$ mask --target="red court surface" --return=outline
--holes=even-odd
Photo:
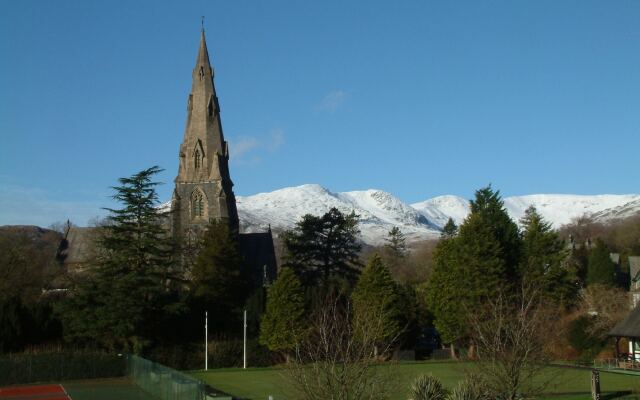
[[[57,384],[53,385],[23,386],[19,386],[0,388],[0,399],[3,400],[71,400],[71,398],[66,392],[62,385]]]

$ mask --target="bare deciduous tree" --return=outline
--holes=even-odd
[[[593,317],[589,326],[589,334],[602,339],[606,338],[607,333],[619,322],[627,316],[630,311],[630,301],[628,293],[622,289],[596,284],[588,287],[581,292],[581,302],[580,313],[584,315],[589,315]]]
[[[376,354],[376,346],[379,353],[385,353],[390,349],[397,338],[389,339],[382,345],[376,332],[381,332],[382,318],[372,318],[364,322],[357,323],[353,322],[350,304],[346,300],[339,297],[329,296],[321,306],[317,308],[311,319],[310,334],[296,346],[294,359],[287,371],[288,377],[302,398],[310,400],[324,400],[328,399],[343,400],[368,399],[382,399],[387,397],[393,381],[388,370],[389,363],[381,364]]]
[[[495,297],[487,299],[485,307],[468,313],[472,332],[472,339],[477,347],[477,362],[473,365],[474,372],[483,382],[492,398],[510,400],[516,399],[523,395],[535,395],[543,392],[551,382],[542,372],[549,360],[545,348],[545,332],[554,328],[553,315],[542,302],[539,291],[525,286],[516,295],[500,291]]]

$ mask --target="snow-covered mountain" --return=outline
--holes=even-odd
[[[355,211],[360,217],[361,238],[365,243],[375,245],[383,243],[388,231],[396,225],[406,234],[409,241],[416,241],[438,237],[440,230],[450,217],[459,225],[469,213],[469,200],[452,195],[440,196],[410,205],[403,202],[392,194],[378,190],[357,191],[334,193],[319,185],[309,184],[248,196],[237,196],[237,203],[242,230],[248,232],[264,230],[270,225],[275,232],[290,228],[305,214],[322,215],[334,206],[344,213]],[[534,205],[543,216],[557,228],[580,216],[591,215],[600,220],[606,220],[625,217],[640,212],[640,195],[598,195],[594,196],[574,195],[529,195],[504,198],[505,206],[509,214],[515,221],[519,220],[530,205]]]
[[[309,184],[303,186],[284,188],[268,193],[262,193],[250,196],[240,196],[236,198],[242,232],[265,231],[270,225],[276,234],[280,231],[290,229],[306,214],[322,215],[334,206],[346,214],[353,211],[360,216],[359,226],[363,243],[374,245],[382,244],[390,229],[396,226],[406,235],[409,242],[420,241],[439,237],[441,229],[450,217],[459,225],[469,213],[470,209],[468,200],[458,196],[450,195],[439,196],[409,205],[387,192],[379,190],[354,191],[335,193],[319,185]],[[572,219],[587,215],[601,222],[629,217],[640,213],[640,195],[592,195],[535,194],[537,195],[514,196],[504,198],[505,208],[514,221],[519,221],[528,207],[533,204],[542,216],[556,228],[569,223]],[[170,201],[160,206],[167,211],[170,207]]]
[[[415,209],[387,192],[374,190],[334,193],[318,185],[310,184],[244,197],[236,197],[242,230],[248,232],[265,230],[269,225],[276,231],[289,229],[306,214],[321,215],[334,207],[345,213],[353,211],[361,217],[359,225],[362,240],[370,245],[382,243],[391,227],[398,226],[410,241],[422,240],[439,236],[440,226],[434,223]]]

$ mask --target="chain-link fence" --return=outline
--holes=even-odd
[[[119,377],[124,376],[126,371],[126,358],[113,354],[94,352],[58,352],[54,353],[18,354],[0,355],[0,385],[22,384],[40,382],[56,382],[72,380],[85,379]]]
[[[206,392],[204,383],[192,377],[175,370],[134,355],[128,355],[128,374],[134,383],[141,388],[155,397],[160,400],[204,400]]]

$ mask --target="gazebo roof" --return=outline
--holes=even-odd
[[[636,338],[640,338],[640,307],[635,307],[633,311],[624,319],[615,326],[608,334],[609,336],[618,337]]]

